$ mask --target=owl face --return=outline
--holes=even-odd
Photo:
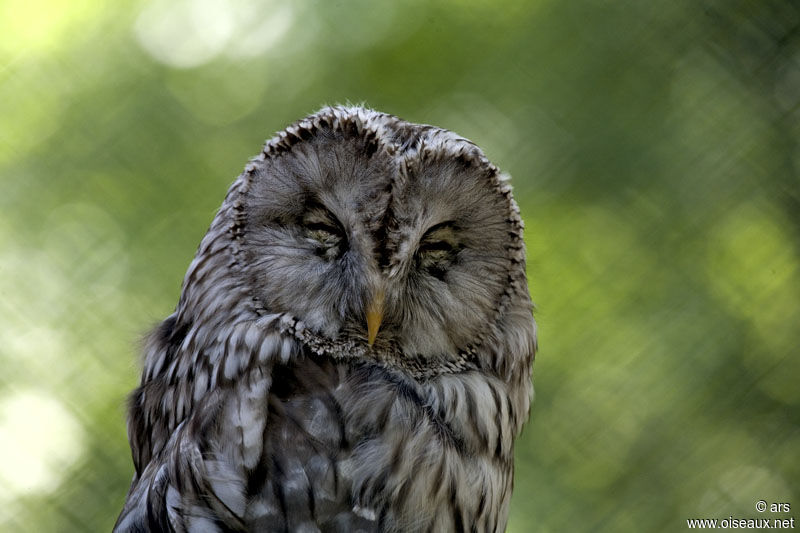
[[[360,109],[337,108],[324,110],[289,129],[265,147],[265,152],[248,167],[249,182],[241,200],[241,251],[253,297],[266,310],[294,315],[310,330],[334,342],[349,341],[375,353],[390,352],[425,358],[446,357],[473,346],[498,313],[509,285],[520,237],[508,225],[516,215],[510,195],[499,180],[497,171],[474,145],[444,130],[410,124],[390,116]]]

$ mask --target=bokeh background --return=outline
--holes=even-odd
[[[138,380],[138,342],[143,333],[174,309],[183,275],[230,182],[275,131],[328,103],[362,103],[413,121],[442,125],[475,141],[503,169],[511,173],[526,224],[529,278],[540,328],[532,419],[517,446],[517,475],[509,531],[679,531],[691,517],[800,517],[800,466],[800,5],[770,0],[559,1],[415,0],[402,1],[156,0],[148,2],[95,2],[88,0],[0,0],[0,531],[110,531],[133,474],[124,425],[124,398]],[[754,502],[790,502],[791,513],[759,515]]]

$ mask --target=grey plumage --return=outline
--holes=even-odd
[[[513,484],[513,443],[528,415],[532,390],[530,370],[537,342],[526,278],[522,223],[507,181],[476,146],[450,132],[357,107],[326,108],[277,134],[234,182],[186,274],[178,307],[147,339],[141,385],[131,395],[128,428],[136,474],[114,531],[503,531]]]

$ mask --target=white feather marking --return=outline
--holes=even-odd
[[[283,363],[288,363],[293,351],[295,344],[295,340],[289,337],[285,337],[282,341],[281,349],[280,354],[280,358]]]
[[[377,519],[377,514],[375,510],[370,508],[364,507],[358,506],[360,505],[355,505],[352,510],[354,514],[367,520],[373,521]]]
[[[245,345],[247,346],[248,350],[255,350],[259,345],[259,343],[263,335],[263,331],[261,329],[258,324],[254,323],[250,324],[245,333],[244,340]]]
[[[239,355],[232,351],[230,351],[225,359],[224,372],[225,378],[229,379],[233,379],[238,373],[239,365]]]
[[[259,349],[258,358],[259,363],[264,363],[273,358],[278,348],[278,343],[280,339],[279,335],[275,334],[270,334],[264,338]]]
[[[194,388],[193,398],[196,403],[204,396],[208,389],[208,373],[204,370],[199,370],[196,375],[195,379]]]
[[[236,351],[246,333],[247,327],[250,324],[244,323],[246,324],[236,324],[227,339],[228,348],[233,351]]]

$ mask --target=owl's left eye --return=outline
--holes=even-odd
[[[443,280],[448,269],[458,252],[459,247],[456,238],[454,223],[446,222],[430,228],[423,237],[417,249],[416,255],[419,266],[433,276]]]

